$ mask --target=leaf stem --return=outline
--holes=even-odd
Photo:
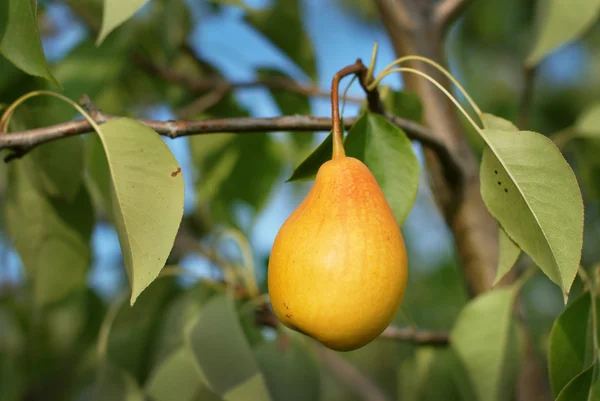
[[[345,157],[345,152],[343,147],[342,132],[340,120],[339,105],[339,84],[341,79],[349,75],[358,73],[367,69],[359,58],[354,64],[353,64],[343,68],[336,73],[332,81],[331,99],[332,111],[332,124],[333,150],[332,159],[340,159]]]
[[[392,69],[394,66],[399,65],[407,61],[416,60],[426,63],[434,67],[449,79],[460,91],[469,103],[478,116],[484,128],[485,128],[485,122],[483,118],[483,113],[461,84],[453,77],[451,73],[439,64],[425,57],[413,55],[402,57],[396,60],[384,68],[377,78],[369,84],[368,89],[370,90],[374,89],[383,78],[392,73],[399,71],[396,69]]]

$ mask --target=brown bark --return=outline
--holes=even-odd
[[[461,260],[464,276],[469,293],[473,296],[489,289],[493,281],[498,259],[497,224],[488,211],[481,197],[479,186],[478,162],[464,134],[454,106],[438,89],[419,76],[405,74],[404,79],[407,89],[417,92],[424,106],[424,121],[440,139],[458,156],[465,178],[461,201],[457,204],[451,188],[444,177],[443,170],[436,155],[426,149],[425,154],[431,182],[437,201],[453,233],[457,251]],[[397,56],[416,55],[427,57],[443,65],[446,65],[443,44],[444,28],[449,21],[434,18],[435,12],[432,2],[419,0],[376,0],[385,26],[391,38]],[[428,73],[446,88],[451,88],[447,78],[429,65],[414,61],[412,67]],[[406,26],[403,22],[402,15],[408,15],[411,23]]]

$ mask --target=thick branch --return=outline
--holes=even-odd
[[[442,32],[446,32],[454,21],[461,13],[468,4],[470,0],[443,0],[437,4],[434,10],[433,19],[435,25],[439,27]]]

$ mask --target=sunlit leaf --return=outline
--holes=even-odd
[[[96,42],[98,46],[102,43],[107,36],[116,28],[130,18],[149,1],[147,0],[104,0],[103,16],[101,29]]]
[[[553,393],[557,396],[571,380],[588,368],[593,363],[593,329],[591,311],[591,297],[589,293],[585,293],[568,306],[555,321],[550,335],[548,360],[550,382]]]
[[[188,333],[188,341],[193,351],[196,363],[213,391],[227,401],[243,401],[250,399],[259,401],[264,400],[270,400],[269,393],[257,362],[240,326],[232,301],[224,296],[213,297],[205,306]]]
[[[264,375],[273,401],[318,401],[320,396],[320,379],[318,366],[314,358],[304,344],[292,335],[284,336],[275,341],[268,341],[261,344],[255,351],[259,364]]]
[[[515,288],[510,287],[490,291],[473,299],[462,311],[450,335],[451,344],[465,368],[475,391],[478,401],[499,401],[509,399],[517,379],[520,363],[519,335],[513,314],[514,303],[516,294]]]
[[[196,364],[191,350],[183,347],[179,347],[174,350],[152,373],[146,385],[146,393],[150,395],[154,401],[171,401],[176,393],[178,401],[217,401],[222,400],[208,388],[201,373]]]
[[[35,168],[28,156],[11,165],[9,169],[8,189],[4,209],[7,230],[22,261],[33,290],[35,304],[39,307],[58,300],[75,290],[85,285],[87,269],[90,262],[90,240],[94,219],[89,195],[82,185],[71,203],[59,198],[51,199],[40,193],[30,179],[32,173],[26,170]]]
[[[502,228],[499,228],[498,232],[499,240],[499,260],[496,275],[493,284],[494,285],[498,284],[511,269],[515,264],[522,250],[510,238]]]
[[[273,5],[265,9],[249,10],[245,18],[250,24],[267,38],[302,69],[311,79],[316,80],[317,71],[316,64],[316,59],[311,39],[308,35],[303,25],[300,3],[298,0],[275,0]]]
[[[598,18],[600,11],[600,0],[545,0],[539,2],[538,9],[538,30],[533,48],[527,59],[527,64],[532,66],[538,63],[545,57],[555,49],[568,43],[576,39],[589,29]]]
[[[55,85],[60,86],[51,73],[42,48],[37,25],[35,2],[19,0],[4,0],[0,6],[0,53],[19,68],[29,74],[47,79]]]
[[[581,254],[583,235],[583,204],[577,180],[569,165],[554,144],[546,137],[537,133],[528,131],[504,130],[489,128],[483,131],[488,146],[484,150],[481,166],[481,193],[487,207],[509,236],[523,251],[527,253],[550,279],[561,287],[565,295],[569,292],[577,271]]]
[[[99,137],[95,135],[91,135],[85,138],[85,161],[86,173],[84,176],[84,180],[97,209],[101,210],[108,218],[112,220],[113,213],[112,206],[112,187],[110,170],[104,149],[101,141]]]
[[[124,118],[103,124],[98,133],[101,138],[111,172],[112,190],[112,211],[131,288],[131,305],[142,291],[156,278],[166,261],[174,242],[183,215],[184,187],[181,169],[177,161],[159,135],[148,127],[134,120]]]

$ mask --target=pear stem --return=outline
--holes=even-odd
[[[366,71],[366,68],[359,57],[355,63],[340,70],[334,75],[332,82],[331,98],[332,110],[332,124],[333,150],[332,159],[339,159],[345,157],[345,153],[343,145],[341,123],[340,124],[339,101],[339,84],[342,78],[352,74],[356,74],[363,71]]]

